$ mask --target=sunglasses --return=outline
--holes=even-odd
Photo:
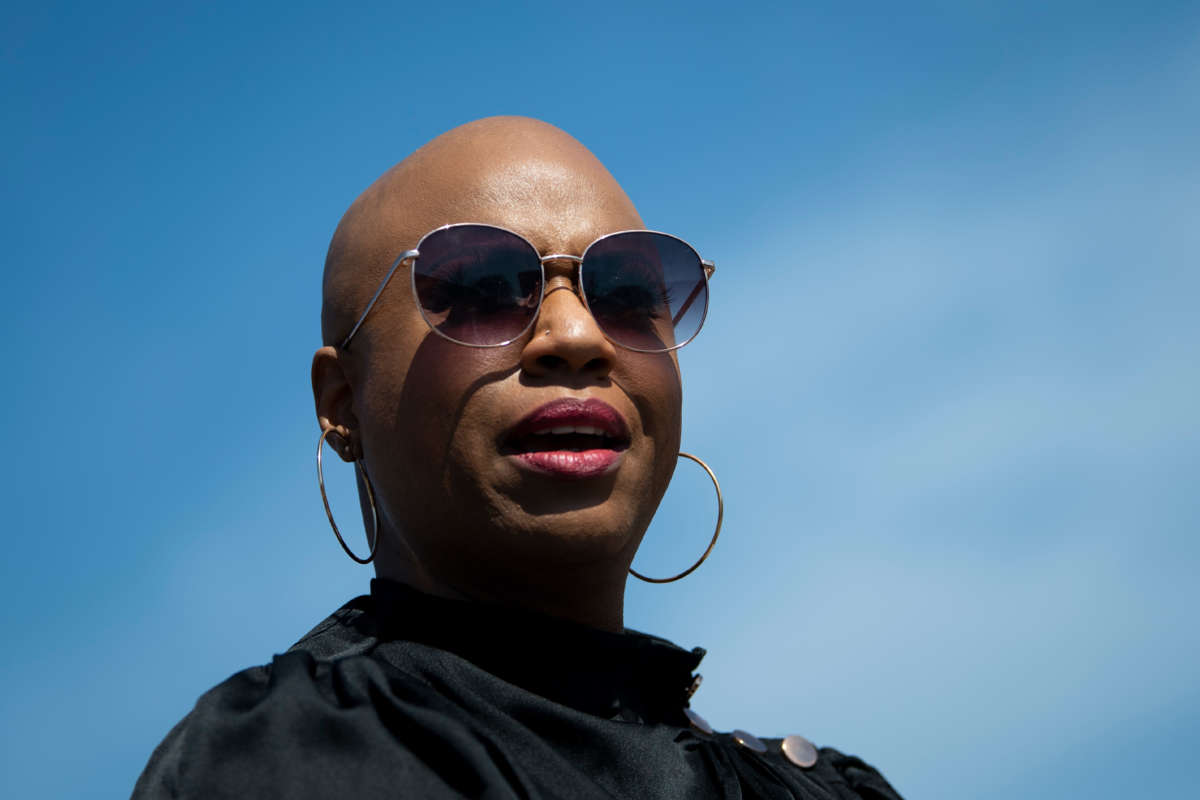
[[[578,266],[578,294],[604,335],[616,345],[638,352],[661,353],[676,350],[691,341],[702,327],[708,307],[708,280],[715,271],[715,264],[701,259],[696,250],[680,238],[661,232],[634,230],[611,233],[592,242],[580,256],[560,254],[541,256],[527,239],[507,229],[480,223],[458,223],[435,229],[421,238],[416,247],[399,255],[342,345],[346,350],[398,268],[406,262],[411,264],[410,279],[413,294],[424,320],[435,333],[457,344],[473,347],[502,347],[522,337],[534,325],[545,293],[547,261],[570,261]]]

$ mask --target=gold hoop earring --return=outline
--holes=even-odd
[[[718,503],[718,516],[714,532],[707,548],[698,560],[688,568],[672,577],[662,578],[653,578],[642,575],[630,567],[628,571],[633,576],[645,582],[659,584],[671,582],[684,578],[695,570],[705,561],[712,551],[717,541],[723,522],[723,497],[719,483],[712,469],[700,458],[685,452],[679,452],[678,456],[692,460],[703,468],[710,478],[716,491]]]
[[[324,507],[328,520],[339,543],[348,556],[354,561],[360,564],[370,563],[374,558],[379,541],[379,520],[372,487],[365,470],[357,458],[354,463],[366,487],[368,499],[370,503],[373,523],[373,532],[370,551],[366,558],[361,558],[354,553],[344,540],[335,522],[327,496],[324,482],[322,456],[325,439],[335,429],[327,428],[320,435],[317,448],[317,468],[320,491]]]

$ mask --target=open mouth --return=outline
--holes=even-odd
[[[501,452],[514,458],[521,464],[537,472],[567,478],[591,477],[612,471],[619,463],[622,453],[629,447],[630,439],[625,421],[617,411],[607,404],[595,399],[583,400],[566,398],[546,404],[534,411],[515,426],[502,443]]]
[[[619,451],[628,448],[628,439],[609,435],[599,428],[588,426],[559,425],[554,427],[510,438],[503,449],[510,453],[563,451],[570,452],[582,452],[590,450],[610,450]]]

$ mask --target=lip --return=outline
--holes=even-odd
[[[607,403],[597,399],[562,398],[545,404],[531,412],[514,426],[505,437],[502,450],[519,465],[536,473],[559,478],[576,480],[596,477],[610,473],[617,468],[629,443],[628,427],[622,415]],[[521,450],[514,447],[514,442],[564,427],[583,428],[582,432],[593,436],[602,434],[605,440],[604,446],[585,449],[563,449]]]

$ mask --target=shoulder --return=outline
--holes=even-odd
[[[716,734],[719,740],[738,755],[740,761],[764,763],[770,767],[768,771],[796,797],[817,797],[841,800],[901,800],[901,796],[877,769],[856,756],[846,754],[831,747],[817,747],[804,737],[796,735],[779,738],[759,739],[743,730],[736,730],[728,734]],[[743,784],[754,785],[756,778],[742,774]],[[769,794],[764,790],[757,794]]]
[[[269,664],[241,670],[204,694],[154,751],[133,792],[134,799],[165,798],[385,796],[400,780],[418,796],[439,797],[469,793],[470,769],[448,769],[443,755],[426,744],[449,739],[468,743],[459,752],[470,760],[470,718],[432,686],[421,670],[405,669],[373,656],[377,644],[370,615],[359,597],[339,609]]]
[[[839,797],[852,798],[863,798],[863,800],[901,800],[901,796],[890,784],[876,768],[856,756],[845,754],[831,747],[822,747],[818,749],[819,757],[812,771],[837,791]]]
[[[377,796],[400,780],[420,797],[459,796],[465,788],[454,784],[471,778],[470,769],[448,770],[442,754],[423,747],[422,742],[470,739],[470,720],[416,675],[408,674],[371,657],[351,656],[333,661],[319,660],[306,650],[296,650],[274,657],[272,664],[243,670],[200,697],[195,706],[154,751],[134,790],[133,798]]]

